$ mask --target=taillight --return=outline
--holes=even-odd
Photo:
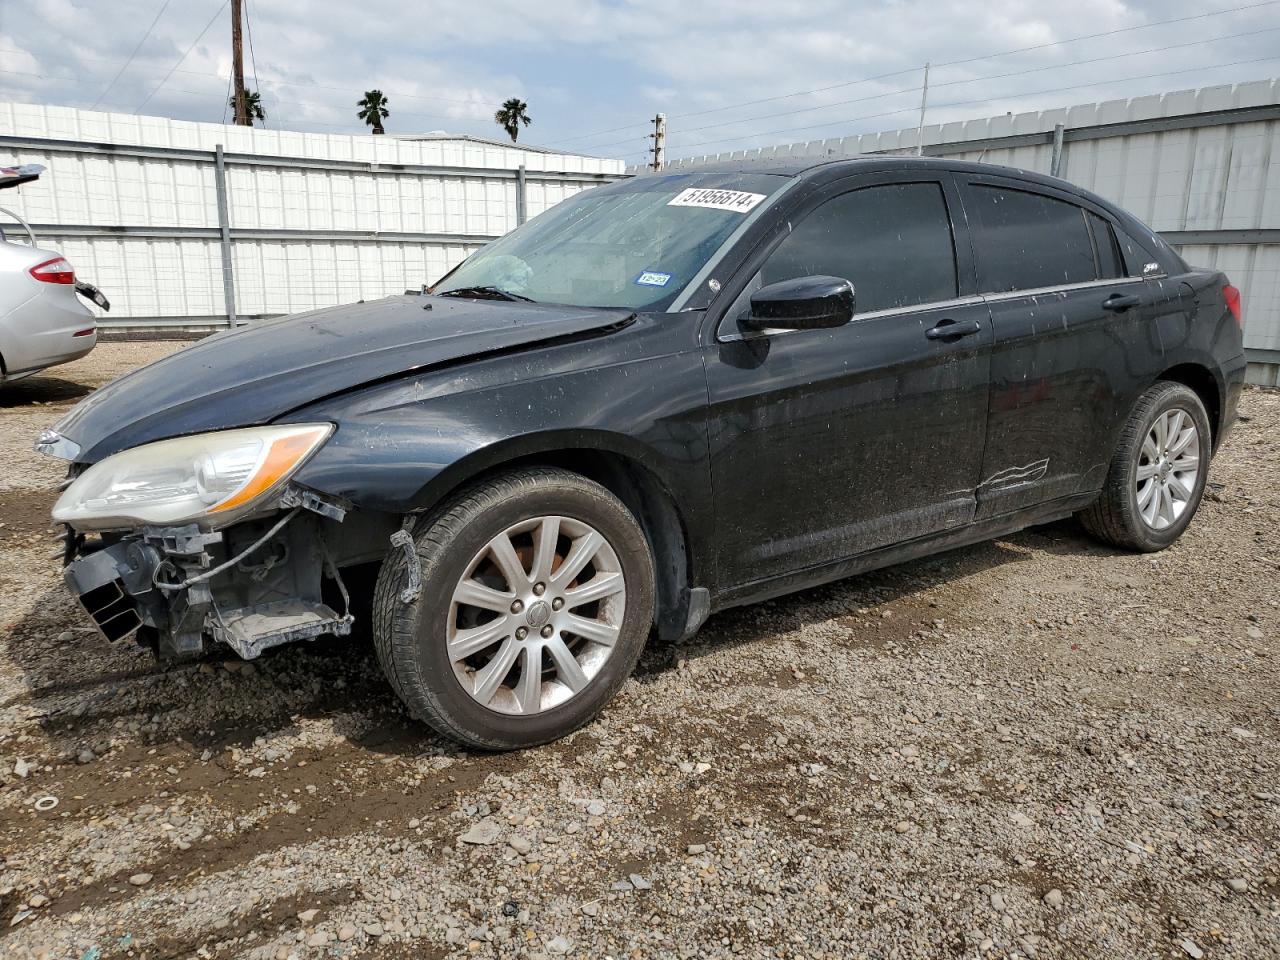
[[[1241,329],[1243,329],[1243,320],[1241,298],[1241,294],[1238,288],[1230,284],[1228,284],[1223,287],[1222,293],[1228,309]]]
[[[30,268],[29,273],[35,279],[42,282],[64,284],[73,284],[75,280],[74,270],[70,263],[61,257],[55,257]]]

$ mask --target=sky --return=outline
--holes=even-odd
[[[270,128],[343,133],[367,132],[354,106],[365,90],[379,88],[389,99],[388,133],[450,132],[504,138],[492,114],[510,96],[526,100],[533,123],[519,135],[530,144],[638,162],[646,159],[654,114],[668,114],[668,158],[916,126],[925,63],[930,61],[928,123],[959,120],[1280,76],[1280,1],[1218,0],[1211,7],[1185,0],[1075,0],[1054,3],[1002,0],[546,0],[360,0],[247,0],[246,83],[260,92]],[[230,64],[230,0],[0,0],[0,99],[227,123]]]

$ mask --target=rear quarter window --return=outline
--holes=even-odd
[[[1086,213],[1095,248],[1097,259],[1099,279],[1119,278],[1126,276],[1126,269],[1114,231],[1109,222],[1091,211]]]
[[[1083,208],[1048,196],[1000,186],[971,183],[967,194],[979,230],[975,250],[978,261],[981,289],[985,292],[1002,292],[1058,286],[1098,280],[1093,247]]]

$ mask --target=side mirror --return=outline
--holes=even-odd
[[[751,295],[751,313],[742,319],[742,324],[752,329],[818,329],[838,327],[850,321],[854,312],[855,299],[854,288],[848,280],[829,276],[809,276],[778,282],[764,287]]]

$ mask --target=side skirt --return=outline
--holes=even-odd
[[[776,578],[754,582],[733,588],[716,596],[713,606],[714,611],[755,603],[859,574],[1014,533],[1027,527],[1063,519],[1086,507],[1097,498],[1097,491],[1051,501],[1025,509],[985,519],[961,528],[925,536],[830,563],[812,567]]]

